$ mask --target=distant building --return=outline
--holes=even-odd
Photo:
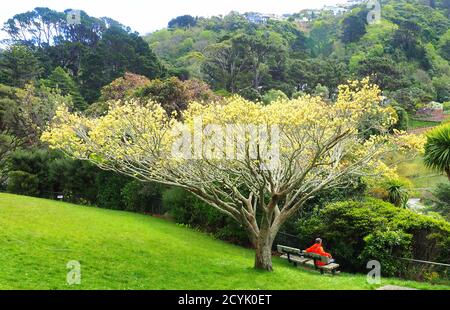
[[[274,14],[269,14],[271,15],[265,15],[269,17],[269,19],[275,20],[279,21],[286,20],[289,18],[287,17]]]
[[[301,11],[297,14],[295,14],[295,21],[299,23],[312,21],[313,20],[317,18],[321,14],[321,10],[313,9],[306,9]]]
[[[344,7],[338,6],[325,6],[323,9],[323,11],[330,11],[336,16],[341,15],[348,11],[348,9]]]
[[[368,0],[348,0],[346,4],[342,5],[345,7],[350,7],[354,6],[359,5],[367,1]]]
[[[288,19],[290,15],[286,14],[283,16],[279,16],[275,14],[265,14],[253,12],[250,12],[243,14],[244,16],[249,22],[257,24],[264,24],[268,22],[270,20],[278,20],[278,21],[282,20],[286,20]]]
[[[244,16],[249,22],[257,24],[262,24],[267,23],[267,22],[269,19],[269,17],[265,15],[258,13],[251,12],[249,13],[245,13]]]
[[[349,11],[349,7],[358,4],[368,0],[349,0],[347,4],[332,6],[325,6],[321,9],[305,9],[295,14],[285,14],[281,15],[271,14],[265,14],[254,12],[248,12],[242,15],[250,22],[257,24],[264,24],[271,20],[275,20],[280,21],[284,20],[293,19],[297,23],[306,23],[311,21],[315,19],[320,16],[324,12],[330,12],[336,16],[341,15],[348,11]]]

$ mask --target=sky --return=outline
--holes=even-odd
[[[294,13],[307,8],[321,8],[325,5],[331,5],[348,2],[344,0],[231,0],[160,0],[156,1],[152,0],[124,0],[118,1],[108,0],[13,0],[12,2],[6,1],[2,3],[2,7],[0,11],[0,26],[15,14],[25,12],[31,10],[36,7],[48,7],[58,11],[62,11],[69,8],[77,10],[84,10],[88,15],[96,17],[110,17],[140,33],[145,34],[166,27],[168,22],[173,18],[178,16],[187,14],[195,16],[203,16],[224,15],[232,11],[237,11],[241,13],[249,12],[272,13],[277,14]],[[4,37],[4,33],[0,33],[0,39]]]

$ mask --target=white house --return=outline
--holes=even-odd
[[[348,11],[349,10],[343,7],[337,6],[326,6],[322,9],[325,11],[331,11],[335,16],[344,14],[344,13]]]

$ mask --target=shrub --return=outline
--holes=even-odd
[[[401,210],[393,219],[391,224],[393,228],[403,230],[404,232],[412,234],[412,256],[416,259],[446,263],[450,263],[450,223],[440,220],[434,218],[426,215],[418,214],[408,210]]]
[[[443,108],[443,104],[438,102],[433,101],[427,104],[427,108],[438,110],[444,109]]]
[[[246,88],[239,91],[239,95],[248,100],[255,101],[262,101],[262,97],[258,90],[257,90],[253,88]]]
[[[8,165],[9,171],[19,171],[36,176],[37,182],[37,191],[33,195],[45,198],[55,198],[59,194],[64,194],[64,200],[78,203],[80,202],[95,203],[97,190],[95,182],[95,177],[99,170],[86,162],[73,160],[64,156],[58,152],[45,150],[32,149],[30,150],[15,151],[9,158]],[[8,191],[14,190],[11,186]]]
[[[430,101],[433,98],[429,98],[428,94],[425,93],[422,89],[415,87],[405,88],[399,89],[391,93],[392,99],[399,103],[402,107],[408,111],[413,111],[417,109],[419,104]]]
[[[102,208],[140,212],[161,213],[161,186],[137,181],[112,172],[103,171],[84,161],[74,160],[66,157],[58,152],[41,149],[15,151],[9,158],[8,167],[10,172],[7,191],[14,193],[56,199],[58,194],[63,194],[64,200],[77,203],[92,204]]]
[[[124,210],[125,208],[123,203],[121,194],[122,190],[129,181],[130,183],[130,178],[124,177],[120,175],[109,172],[104,171],[99,173],[96,179],[97,189],[97,194],[96,205],[101,208],[117,210]]]
[[[172,187],[167,189],[162,192],[162,198],[163,210],[169,213],[173,217],[175,221],[181,224],[188,224],[192,221],[190,215],[185,211],[189,208],[191,201],[192,197],[190,197],[183,189]]]
[[[200,228],[204,231],[211,232],[221,228],[217,225],[214,225],[222,216],[220,212],[214,209],[191,194],[180,188],[176,187],[172,187],[164,191],[162,195],[163,207],[174,219],[178,223],[188,225],[192,227]]]
[[[445,103],[444,101],[443,106],[444,111],[450,112],[450,101],[446,102]]]
[[[306,246],[310,243],[313,243],[316,237],[310,236],[303,240],[297,237],[298,233],[298,226],[299,218],[304,219],[303,220],[310,217],[315,214],[324,206],[333,203],[350,199],[354,199],[363,198],[368,186],[360,179],[351,179],[346,182],[346,186],[329,189],[321,192],[307,202],[299,213],[293,218],[284,224],[274,243],[274,247],[277,244],[282,244],[294,247]]]
[[[411,254],[411,247],[412,235],[404,233],[403,231],[392,231],[389,230],[385,231],[376,231],[368,235],[364,238],[365,246],[359,258],[364,261],[376,260],[380,262],[382,275],[387,276],[404,275],[407,270],[407,263],[399,258],[409,258]]]
[[[440,76],[442,77],[437,77],[433,78],[433,85],[436,90],[436,99],[440,102],[445,102],[450,100],[450,78],[447,76]]]
[[[386,202],[371,198],[367,198],[360,201],[346,201],[330,204],[321,210],[317,209],[309,216],[297,222],[298,234],[301,242],[300,246],[307,247],[315,238],[320,236],[324,240],[325,248],[335,256],[344,269],[351,271],[365,271],[366,255],[374,253],[367,246],[374,247],[373,241],[383,238],[379,235],[391,231],[411,235],[411,249],[408,253],[405,247],[400,249],[403,256],[421,260],[436,261],[445,263],[450,261],[450,223],[424,215],[418,214],[406,209],[400,209]],[[386,245],[392,236],[388,234],[382,237],[388,239],[383,241]],[[380,257],[386,260],[384,251]],[[398,270],[398,275],[401,275],[402,270]],[[402,241],[407,239],[403,234]]]
[[[11,193],[23,195],[33,196],[37,196],[39,192],[39,181],[37,176],[23,171],[11,171],[8,176],[8,180],[7,191]]]
[[[122,200],[124,205],[124,209],[128,211],[141,212],[145,213],[160,214],[161,212],[161,187],[159,184],[149,183],[145,183],[135,180],[127,183],[123,188],[121,192]]]
[[[217,96],[227,98],[227,97],[231,97],[232,95],[233,94],[224,89],[219,89],[214,92]]]
[[[377,200],[370,200],[362,202],[348,201],[330,204],[321,210],[316,210],[312,216],[302,219],[298,222],[299,236],[304,247],[310,244],[315,238],[320,236],[324,241],[325,246],[338,260],[345,270],[357,271],[365,269],[365,263],[358,259],[364,248],[364,237],[378,229],[386,229],[390,220],[398,210],[397,208],[393,209],[387,207],[393,205]]]
[[[307,95],[305,92],[301,91],[297,91],[292,94],[292,99],[297,99],[303,97]]]
[[[281,90],[271,89],[263,95],[262,99],[263,103],[267,105],[274,101],[281,100],[287,100],[288,98],[288,96],[283,92]]]
[[[315,96],[322,97],[324,99],[328,99],[330,94],[328,87],[324,86],[319,83],[315,88],[313,92],[314,97]]]
[[[249,243],[246,233],[239,226],[239,224],[220,212],[189,193],[180,188],[172,187],[163,191],[162,195],[163,207],[174,219],[177,223],[186,225],[212,234],[217,238],[239,244],[246,245]]]
[[[442,183],[437,185],[433,192],[433,196],[434,196],[431,202],[433,205],[430,209],[433,211],[437,212],[449,220],[450,220],[450,184],[444,183]]]
[[[399,106],[393,106],[394,110],[395,109],[398,119],[397,123],[392,127],[395,129],[402,130],[406,131],[409,127],[409,117],[407,112],[406,111],[406,110]]]
[[[375,186],[377,187],[373,187],[369,188],[367,194],[372,197],[386,201],[388,201],[389,197],[389,194],[387,190],[384,186]]]

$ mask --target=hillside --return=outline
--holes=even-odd
[[[377,287],[367,284],[364,275],[342,274],[336,277],[322,276],[315,272],[292,268],[280,259],[274,259],[274,273],[257,272],[251,267],[253,263],[253,251],[215,240],[209,236],[160,219],[138,214],[87,207],[41,199],[5,194],[0,194],[0,289],[210,289],[373,289]],[[82,285],[70,287],[66,284],[67,262],[73,260],[81,262]],[[393,284],[425,289],[450,289],[444,286],[432,286],[428,284],[389,279],[383,281],[382,285]]]
[[[333,99],[337,92],[337,86],[350,79],[360,79],[368,76],[383,89],[388,102],[395,106],[399,106],[411,113],[432,101],[444,102],[449,101],[450,22],[449,17],[450,7],[448,1],[392,0],[379,1],[381,5],[379,23],[367,24],[368,11],[366,2],[347,7],[342,11],[323,10],[292,12],[281,18],[264,17],[255,13],[240,14],[233,12],[224,16],[214,16],[209,18],[182,16],[172,19],[167,28],[145,35],[145,39],[170,72],[183,78],[192,77],[204,80],[216,91],[236,93],[253,100],[264,100],[264,96],[272,90],[280,90],[290,97],[296,97],[303,93],[318,95]]]

